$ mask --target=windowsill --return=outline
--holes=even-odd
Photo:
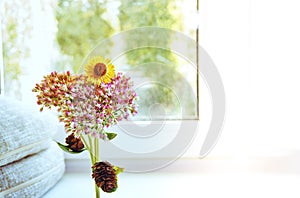
[[[281,157],[269,157],[245,159],[221,158],[214,158],[208,157],[202,160],[196,159],[181,159],[167,167],[154,172],[142,173],[123,173],[119,175],[119,188],[115,193],[109,194],[102,193],[100,197],[108,197],[112,198],[119,197],[142,198],[177,197],[182,197],[187,196],[192,197],[245,197],[245,195],[252,197],[299,197],[298,183],[300,182],[300,159],[293,157],[283,156]],[[61,181],[43,197],[45,198],[60,197],[93,197],[94,190],[93,181],[88,171],[71,172],[69,167]],[[67,162],[68,166],[71,163]]]

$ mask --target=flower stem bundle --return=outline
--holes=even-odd
[[[96,187],[96,197],[100,197],[98,186],[105,192],[114,192],[117,188],[117,175],[122,169],[107,162],[100,162],[99,152],[99,140],[101,139],[106,141],[115,138],[117,134],[106,131],[108,128],[116,124],[123,119],[128,119],[130,115],[137,115],[137,95],[133,88],[133,82],[121,72],[115,74],[115,69],[113,65],[109,60],[102,57],[91,57],[85,66],[85,74],[73,75],[69,72],[61,73],[54,72],[45,76],[41,82],[34,87],[33,92],[37,92],[37,104],[41,106],[40,110],[55,108],[58,112],[59,121],[64,123],[65,129],[68,135],[66,139],[66,145],[58,143],[63,150],[70,153],[79,153],[85,150],[89,151],[92,164],[93,175],[91,176],[95,179]]]

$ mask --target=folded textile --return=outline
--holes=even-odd
[[[0,167],[0,197],[9,198],[16,198],[29,197],[31,198],[40,197],[48,191],[52,187],[53,187],[62,176],[65,168],[63,152],[60,149],[56,144],[57,143],[52,142],[49,148],[38,153],[26,157],[18,161],[8,164],[4,166]]]
[[[57,127],[58,122],[57,117],[49,113],[41,113],[36,109],[32,107],[24,105],[20,102],[6,97],[0,96],[0,166],[7,164],[20,159],[28,155],[36,153],[46,148],[47,148],[47,141],[56,133]]]

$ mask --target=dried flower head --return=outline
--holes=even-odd
[[[85,79],[78,80],[71,92],[72,102],[61,116],[60,118],[67,124],[66,127],[68,132],[74,133],[78,135],[81,133],[90,134],[95,137],[98,137],[102,139],[106,139],[106,134],[104,133],[104,129],[109,127],[124,119],[128,119],[129,115],[131,114],[135,115],[137,113],[136,94],[133,89],[133,85],[129,78],[126,78],[123,74],[119,73],[112,79],[110,83],[106,84],[102,83],[99,86],[87,83]]]
[[[37,104],[42,106],[40,110],[42,111],[44,107],[51,109],[51,106],[58,107],[62,107],[69,104],[71,100],[70,96],[73,85],[74,86],[76,82],[76,78],[70,74],[69,70],[68,72],[60,74],[56,73],[58,72],[53,72],[49,75],[45,76],[44,77],[40,84],[36,84],[35,88],[31,91],[38,93],[37,98]]]
[[[85,71],[87,78],[88,76],[88,81],[94,84],[98,85],[103,82],[105,83],[109,83],[113,77],[114,77],[115,73],[114,67],[109,59],[106,59],[102,57],[97,56],[95,57],[90,58],[85,66]]]
[[[37,96],[39,105],[42,105],[41,110],[45,107],[49,108],[53,107],[57,107],[59,120],[64,123],[65,127],[67,133],[74,133],[75,136],[79,137],[82,133],[85,134],[102,139],[106,139],[105,129],[115,124],[123,119],[128,119],[129,115],[135,115],[137,112],[137,103],[136,105],[137,96],[134,90],[132,80],[121,73],[119,73],[115,76],[113,67],[108,60],[98,57],[93,57],[87,64],[86,73],[93,72],[93,74],[83,75],[72,75],[68,72],[60,74],[53,72],[49,75],[45,76],[41,83],[36,85],[32,92],[38,92]],[[95,66],[93,70],[89,69],[92,65]],[[102,63],[106,65],[106,70],[102,64]]]
[[[113,192],[118,188],[117,181],[117,174],[115,170],[113,165],[112,165],[108,162],[96,162],[92,167],[92,176],[94,179],[97,186],[101,188],[104,192],[108,192],[109,193]]]
[[[84,146],[83,142],[82,142],[80,137],[75,137],[73,133],[69,135],[65,140],[65,141],[68,145],[69,149],[71,149],[73,151],[78,152],[82,150],[83,148],[84,150]]]

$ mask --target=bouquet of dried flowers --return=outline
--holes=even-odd
[[[33,92],[37,92],[37,104],[41,106],[40,111],[46,108],[50,109],[54,107],[58,112],[59,121],[64,123],[65,129],[68,135],[66,139],[66,144],[57,143],[65,151],[71,153],[79,153],[85,150],[89,152],[92,164],[92,176],[95,180],[96,197],[100,197],[99,187],[105,192],[114,192],[117,188],[117,175],[124,170],[107,162],[101,162],[99,154],[99,140],[112,140],[117,134],[106,131],[110,126],[115,125],[119,121],[137,113],[137,97],[136,93],[133,89],[133,83],[130,78],[121,73],[115,74],[114,66],[110,60],[98,56],[90,58],[85,66],[85,74],[74,75],[69,72],[61,73],[54,72],[45,76],[41,82],[34,87]]]

